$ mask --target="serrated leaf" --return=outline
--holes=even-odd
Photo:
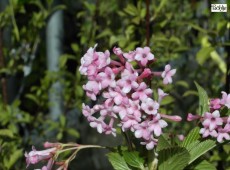
[[[141,157],[140,157],[138,152],[134,151],[135,152],[124,151],[123,154],[123,156],[125,160],[130,166],[138,168],[143,170],[144,168],[144,164],[143,166],[144,162],[144,159]]]
[[[168,139],[164,139],[166,138],[162,135],[161,135],[158,140],[157,151],[158,151],[171,147],[170,143],[166,140]]]
[[[189,152],[184,148],[180,147],[174,147],[170,148],[164,149],[159,152],[159,166],[158,170],[183,170],[189,162],[190,158]]]
[[[213,140],[206,140],[202,142],[201,142],[198,144],[189,152],[191,156],[190,159],[189,164],[190,164],[202,155],[204,154],[216,146],[216,142]]]
[[[181,145],[182,147],[186,147],[186,148],[192,143],[196,141],[200,138],[200,134],[199,133],[200,129],[201,128],[197,127],[191,130],[191,131],[183,141]]]
[[[109,160],[115,170],[131,170],[128,166],[126,162],[125,161],[125,160],[122,156],[117,153],[110,153],[108,154],[107,155]]]
[[[201,142],[197,140],[198,141],[195,141],[189,144],[186,148],[189,152]]]
[[[198,90],[199,98],[199,115],[203,116],[205,112],[208,112],[209,111],[208,100],[208,96],[206,92],[199,84],[195,82],[195,84]]]
[[[215,166],[207,161],[205,160],[203,160],[203,161],[196,165],[194,169],[195,170],[216,170]]]

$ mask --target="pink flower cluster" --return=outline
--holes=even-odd
[[[216,138],[219,143],[223,142],[225,138],[225,140],[230,140],[230,116],[226,117],[221,117],[221,111],[225,111],[223,109],[227,108],[229,111],[230,107],[230,94],[225,93],[227,92],[222,92],[222,97],[221,99],[217,98],[215,99],[211,99],[209,104],[210,112],[206,112],[203,116],[195,115],[191,115],[193,114],[189,113],[187,119],[188,121],[197,120],[197,119],[201,121],[202,126],[203,126],[200,131],[200,134],[202,134],[202,137],[205,138],[209,136]]]
[[[101,52],[96,52],[96,46],[93,48],[89,48],[86,54],[81,59],[80,73],[87,76],[88,82],[82,87],[86,91],[86,95],[91,99],[99,102],[91,108],[88,105],[82,104],[83,114],[87,119],[91,127],[96,128],[99,133],[111,134],[116,136],[115,122],[118,122],[118,126],[120,126],[123,132],[130,130],[133,132],[136,138],[141,138],[142,140],[141,144],[145,145],[148,150],[152,150],[157,143],[157,137],[162,134],[162,129],[166,127],[167,123],[161,118],[171,119],[177,121],[181,121],[180,117],[176,116],[162,115],[159,111],[161,101],[167,94],[160,89],[158,89],[158,101],[152,99],[153,90],[145,83],[153,77],[163,77],[163,84],[167,84],[172,83],[172,77],[176,71],[175,69],[171,69],[171,65],[166,65],[164,72],[152,72],[148,66],[155,61],[154,55],[151,52],[149,47],[140,48],[139,46],[136,50],[126,53],[119,48],[114,47],[113,51],[115,55],[119,60],[112,60],[109,51]],[[133,63],[136,63],[134,68]]]

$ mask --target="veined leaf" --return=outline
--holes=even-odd
[[[216,146],[216,142],[213,140],[206,140],[202,142],[201,142],[198,144],[189,152],[191,156],[190,159],[189,164],[190,164],[202,155],[204,154]]]
[[[164,139],[166,138],[162,135],[161,135],[158,140],[157,151],[158,151],[171,147],[170,143],[166,140],[168,139]]]
[[[196,165],[194,169],[195,170],[216,170],[215,166],[207,161],[205,160],[203,160],[203,161]]]
[[[120,155],[118,154],[120,153],[110,153],[106,155],[108,156],[108,158],[112,165],[115,170],[132,170],[128,167],[127,163],[126,163],[124,158]]]
[[[179,147],[174,147],[170,148],[164,149],[160,151],[159,152],[159,170],[183,170],[187,165],[190,159],[190,157],[189,153],[185,148]]]
[[[208,100],[208,96],[206,92],[199,84],[195,82],[195,84],[198,90],[199,98],[199,113],[200,115],[204,115],[205,112],[209,111]]]
[[[192,130],[188,135],[183,141],[181,146],[184,147],[186,147],[187,148],[190,144],[194,142],[200,138],[200,134],[199,133],[200,129],[201,128],[197,127],[193,129]]]
[[[139,156],[138,152],[135,151],[135,152],[124,151],[123,154],[123,156],[125,160],[130,166],[138,168],[142,170],[143,170],[145,169],[144,164],[144,160],[143,158]]]

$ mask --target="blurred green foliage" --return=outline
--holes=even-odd
[[[176,83],[167,87],[166,92],[170,92],[171,97],[166,98],[162,112],[179,114],[185,119],[188,112],[198,113],[198,95],[194,81],[195,80],[208,92],[208,96],[218,97],[225,86],[226,66],[226,58],[230,55],[227,51],[230,45],[229,32],[230,26],[229,17],[230,13],[211,13],[209,0],[199,1],[175,1],[158,0],[150,1],[149,7],[144,0],[111,0],[61,1],[60,5],[54,5],[53,0],[9,0],[8,4],[0,14],[0,28],[3,35],[3,54],[5,61],[5,66],[0,68],[0,78],[13,79],[18,83],[9,85],[8,95],[14,96],[5,106],[1,93],[0,110],[0,169],[25,169],[25,164],[23,156],[24,151],[29,149],[30,145],[39,145],[46,140],[61,141],[77,140],[84,141],[83,137],[79,139],[78,127],[82,118],[80,111],[82,102],[85,101],[85,95],[82,89],[83,80],[78,71],[80,63],[80,58],[90,46],[98,43],[98,49],[103,50],[117,46],[127,51],[132,50],[139,46],[145,46],[147,41],[146,36],[146,21],[147,7],[151,16],[149,16],[150,42],[149,46],[157,59],[157,64],[153,64],[153,70],[162,70],[165,63],[170,63],[177,70]],[[63,54],[60,58],[59,71],[55,72],[46,71],[46,55],[45,30],[47,22],[56,10],[64,10],[64,24],[65,32],[63,46]],[[56,122],[49,120],[49,107],[53,105],[49,102],[48,95],[51,85],[57,81],[62,83],[63,103],[65,111]],[[214,151],[210,159],[215,165],[221,160],[225,169],[229,168],[229,146],[224,146],[223,154],[218,154],[218,150]],[[183,123],[179,126],[172,124],[172,129],[176,129],[180,133],[184,133],[192,127]],[[68,116],[73,110],[75,117]],[[159,82],[153,82],[154,86]],[[0,84],[1,90],[4,84]],[[230,7],[229,0],[227,2]]]

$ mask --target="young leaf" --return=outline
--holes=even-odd
[[[197,127],[193,129],[183,141],[181,146],[183,147],[187,147],[186,148],[192,143],[200,138],[200,134],[199,133],[200,129],[201,128]]]
[[[106,155],[108,156],[108,158],[112,165],[115,170],[132,170],[128,167],[127,163],[126,163],[124,158],[120,155],[118,154],[120,153],[110,153]]]
[[[199,84],[195,82],[195,84],[198,90],[199,98],[199,114],[202,115],[206,112],[209,111],[208,101],[208,97],[206,92]]]
[[[144,160],[143,158],[139,156],[138,152],[134,151],[135,152],[124,151],[123,154],[123,156],[125,160],[130,166],[138,168],[142,170],[143,170],[145,169],[143,163],[144,165]]]
[[[180,147],[174,147],[170,148],[164,149],[159,152],[159,170],[183,170],[189,162],[190,158],[189,152],[184,148]]]
[[[201,142],[198,144],[189,152],[191,156],[190,159],[189,164],[190,164],[202,155],[204,154],[216,146],[216,142],[213,140],[212,140],[208,139],[210,140],[206,140],[202,142]]]

